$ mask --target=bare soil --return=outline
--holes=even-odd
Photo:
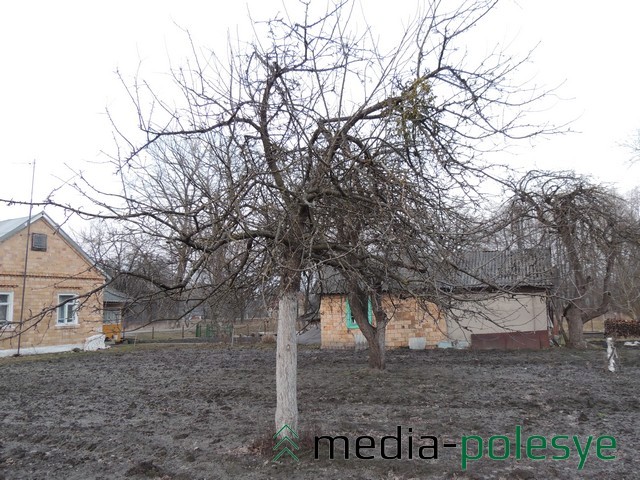
[[[323,479],[465,479],[638,478],[637,461],[640,438],[640,354],[637,349],[619,350],[623,369],[614,375],[605,370],[604,350],[579,352],[557,349],[541,352],[389,351],[386,372],[371,372],[366,366],[366,352],[338,352],[300,346],[298,379],[301,437],[298,463],[286,456],[274,463],[271,439],[275,406],[275,354],[274,345],[229,347],[200,344],[116,347],[105,351],[0,359],[0,479],[248,479]],[[591,435],[594,439],[583,470],[578,470],[579,456],[573,443],[568,460],[552,460],[563,452],[549,446],[534,453],[548,457],[543,460],[529,460],[523,447],[520,460],[515,459],[515,426],[521,426],[522,438],[538,434],[550,440],[555,435],[577,436],[583,445]],[[493,435],[506,435],[513,443],[507,460],[472,460],[464,471],[461,465],[461,438],[478,434],[486,443]],[[315,460],[314,435],[344,435],[351,441],[350,458],[345,461],[343,444],[337,440],[334,460],[330,459],[328,443],[322,440]],[[382,459],[379,447],[382,436],[395,436],[401,426],[401,459]],[[616,438],[617,449],[604,452],[617,458],[607,462],[596,457],[596,437],[605,435]],[[375,459],[355,459],[355,437],[372,436],[378,449],[361,450]],[[419,446],[434,445],[426,436],[436,436],[438,459],[420,459]],[[495,440],[493,456],[505,456],[504,442]],[[393,439],[387,439],[385,456],[396,456]],[[413,458],[409,459],[409,435],[412,439]],[[434,449],[424,449],[423,456],[433,456]],[[456,443],[458,447],[445,448],[443,443]],[[476,447],[469,442],[470,454]]]

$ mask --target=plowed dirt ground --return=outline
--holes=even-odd
[[[616,375],[605,370],[604,350],[577,352],[561,349],[537,352],[411,351],[389,351],[386,372],[369,371],[365,351],[327,351],[300,346],[298,383],[301,437],[298,463],[287,457],[272,463],[271,439],[275,406],[275,349],[273,345],[230,347],[207,345],[162,345],[117,347],[105,351],[0,359],[0,479],[247,479],[486,479],[561,479],[565,478],[640,479],[640,355],[637,349],[619,350],[623,368]],[[491,436],[506,435],[511,443],[508,459],[470,461],[463,471],[461,439],[472,434],[483,438],[485,450]],[[402,459],[381,459],[380,444],[383,436],[396,436],[399,427]],[[336,441],[333,461],[326,441],[320,441],[316,460],[313,437],[317,435],[346,436],[350,443],[350,458],[345,460],[343,442]],[[526,459],[526,437],[537,435],[547,438],[547,447],[533,452],[544,460]],[[596,442],[599,436],[614,437],[618,448],[601,452],[616,460],[597,459]],[[374,455],[374,459],[355,459],[355,443],[358,436],[372,436],[377,448],[359,450],[362,456]],[[578,470],[579,456],[571,437],[575,435],[583,447],[590,435],[594,438],[582,470]],[[569,459],[551,459],[564,453],[551,447],[551,438],[560,434],[570,438],[560,442],[570,447]],[[493,457],[506,456],[504,439],[493,440]],[[520,427],[523,446],[516,461],[515,426]],[[396,456],[395,439],[386,439],[385,456]],[[434,454],[434,448],[418,449],[432,444],[437,440],[437,458],[423,459]],[[469,439],[466,450],[473,456],[477,445]],[[457,447],[443,447],[444,443],[457,443]]]

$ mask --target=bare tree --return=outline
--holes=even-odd
[[[311,12],[311,3],[297,3],[298,19],[288,15],[255,25],[256,39],[231,54],[229,62],[195,52],[192,67],[173,71],[177,94],[161,96],[148,84],[138,80],[128,89],[145,139],[141,142],[123,138],[123,154],[115,160],[124,187],[120,194],[103,194],[81,179],[77,186],[100,205],[102,217],[115,219],[130,233],[175,246],[175,279],[162,289],[180,291],[187,288],[210,258],[232,245],[234,267],[218,284],[232,282],[249,266],[270,281],[277,279],[279,300],[276,426],[297,427],[296,368],[296,331],[298,297],[304,273],[326,263],[340,269],[349,281],[356,320],[371,346],[370,365],[384,369],[384,330],[387,320],[380,298],[390,281],[418,295],[410,280],[419,272],[422,286],[435,282],[433,265],[445,259],[465,235],[461,211],[478,200],[477,186],[493,177],[482,154],[509,141],[554,131],[555,127],[528,123],[526,112],[547,95],[512,78],[527,58],[514,59],[499,49],[476,60],[466,54],[465,37],[496,5],[494,0],[466,1],[446,12],[439,1],[427,2],[391,50],[382,52],[371,29],[358,34],[352,26],[356,5],[348,0],[329,4],[322,13]],[[376,326],[369,326],[363,313],[368,296],[373,300]],[[166,185],[183,185],[187,188],[169,193]]]
[[[620,207],[627,219],[627,241],[622,245],[612,281],[613,303],[617,310],[628,315],[636,320],[640,320],[640,201],[640,189],[637,187],[623,196],[623,203]]]
[[[221,239],[221,234],[229,232],[224,227],[211,227],[228,213],[224,208],[229,188],[221,187],[219,174],[213,167],[211,159],[197,149],[193,141],[172,141],[156,143],[150,151],[150,156],[139,163],[133,161],[127,166],[128,174],[122,178],[126,196],[118,199],[129,205],[123,208],[145,213],[129,217],[125,222],[115,223],[104,219],[85,235],[84,243],[97,263],[111,274],[113,283],[146,312],[147,322],[162,320],[177,320],[205,307],[211,311],[232,306],[236,309],[241,297],[251,297],[251,293],[261,281],[260,277],[264,272],[264,267],[243,241],[229,242]],[[115,212],[117,203],[105,207]]]
[[[623,146],[630,152],[631,156],[631,162],[634,163],[638,162],[640,159],[640,130],[637,130],[634,135],[632,135],[630,139],[623,143]]]
[[[552,248],[558,280],[557,290],[555,294],[568,325],[568,346],[576,348],[584,348],[583,324],[608,312],[614,302],[624,302],[622,289],[614,290],[614,280],[625,251],[638,244],[638,224],[622,200],[612,191],[572,172],[544,172],[534,171],[527,174],[513,186],[514,195],[510,202],[519,216],[518,221],[534,221],[542,227],[535,230],[540,234],[531,240],[541,242]],[[618,292],[618,299],[612,296]]]

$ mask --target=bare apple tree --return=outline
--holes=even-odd
[[[606,313],[615,305],[626,305],[629,309],[635,300],[624,288],[629,278],[625,276],[631,253],[637,249],[640,233],[638,218],[622,199],[613,191],[573,172],[549,172],[531,171],[513,185],[513,196],[510,202],[512,212],[516,212],[517,222],[532,221],[522,233],[530,238],[521,240],[548,246],[552,249],[557,278],[556,301],[561,316],[568,322],[568,346],[575,348],[584,348],[583,324]]]
[[[229,284],[248,268],[278,289],[277,378],[276,426],[298,427],[296,386],[298,297],[304,274],[326,264],[340,270],[350,284],[354,316],[371,346],[370,366],[384,368],[384,330],[387,322],[380,298],[391,283],[418,297],[436,289],[437,265],[446,261],[477,225],[467,222],[481,198],[481,186],[496,174],[485,154],[511,141],[555,131],[555,127],[530,121],[526,114],[546,98],[547,92],[525,85],[515,77],[528,55],[516,60],[497,47],[494,51],[473,58],[465,40],[497,4],[494,0],[466,1],[447,11],[439,1],[426,2],[391,48],[383,50],[370,26],[358,33],[355,3],[348,0],[325,5],[323,12],[312,11],[310,1],[287,5],[291,13],[265,22],[255,22],[255,39],[232,49],[229,59],[195,50],[188,67],[172,70],[176,91],[162,94],[140,79],[127,87],[144,139],[122,137],[121,150],[115,161],[123,186],[121,193],[102,192],[81,178],[77,186],[97,202],[101,217],[116,220],[123,235],[139,236],[149,249],[170,246],[175,253],[175,280],[162,288],[177,291],[191,287],[210,258],[228,259],[234,267],[217,284]],[[376,324],[369,326],[365,312],[366,298],[372,298]]]

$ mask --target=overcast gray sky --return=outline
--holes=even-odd
[[[2,2],[0,9],[0,167],[0,198],[28,199],[31,172],[29,162],[37,160],[35,200],[42,200],[50,191],[72,177],[69,168],[95,171],[105,158],[103,151],[113,153],[112,129],[105,114],[106,107],[116,112],[123,128],[135,128],[135,118],[125,116],[126,96],[115,73],[118,69],[129,79],[139,68],[145,78],[161,78],[168,70],[169,62],[180,65],[189,55],[182,27],[190,31],[197,45],[224,51],[227,33],[247,35],[247,10],[257,19],[265,19],[282,9],[282,1],[159,1],[137,0],[100,2],[55,0]],[[549,87],[562,84],[558,92],[562,98],[544,116],[559,123],[573,118],[572,134],[537,141],[496,160],[527,167],[574,169],[594,176],[598,180],[616,183],[622,192],[638,184],[640,166],[628,166],[629,152],[620,146],[640,125],[639,51],[640,43],[640,2],[633,0],[613,0],[606,2],[591,0],[504,0],[482,32],[487,43],[498,41],[508,44],[515,55],[539,43],[527,75],[535,75],[535,83]],[[372,28],[381,35],[401,27],[401,21],[416,11],[417,0],[362,1]],[[28,214],[26,208],[0,205],[0,220]]]

